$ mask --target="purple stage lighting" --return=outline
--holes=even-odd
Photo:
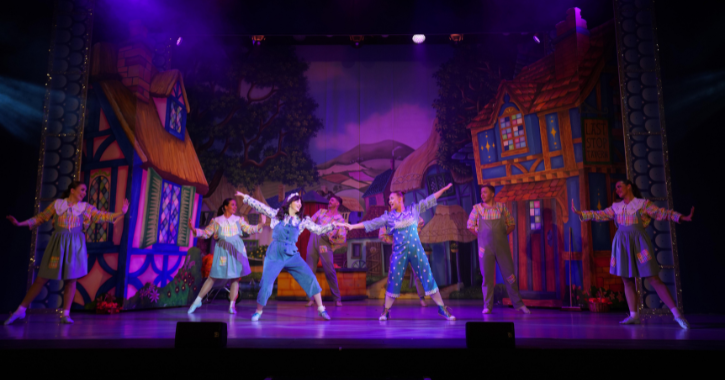
[[[179,46],[182,42],[183,41],[182,37],[178,37],[177,42],[176,40],[176,45]]]
[[[417,35],[413,35],[412,39],[416,44],[420,44],[424,42],[426,38],[425,35],[421,34],[415,34]]]
[[[534,34],[533,38],[536,43],[539,44],[541,42],[540,39],[539,39],[537,34]]]

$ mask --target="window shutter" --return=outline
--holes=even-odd
[[[145,248],[151,246],[157,242],[159,216],[163,181],[160,175],[151,168],[149,168],[147,173],[146,194],[146,205],[145,216],[143,231],[143,237],[141,241],[140,248]]]
[[[177,245],[181,247],[188,246],[189,242],[190,232],[188,222],[192,217],[195,194],[195,187],[191,186],[182,186],[180,201],[180,208],[179,212],[180,218],[177,241]]]

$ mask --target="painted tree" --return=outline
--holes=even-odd
[[[457,48],[453,58],[441,65],[440,69],[434,74],[439,88],[438,96],[433,102],[438,122],[437,131],[440,135],[439,149],[437,159],[440,166],[462,177],[470,177],[470,168],[458,161],[451,159],[452,155],[466,144],[471,142],[470,132],[466,127],[478,113],[495,95],[501,79],[500,70],[494,69],[491,64],[480,55],[478,49],[474,46],[462,46]]]
[[[288,185],[303,186],[318,180],[318,173],[308,151],[309,141],[323,126],[321,120],[314,115],[317,104],[309,94],[308,82],[304,74],[309,65],[299,58],[292,47],[256,46],[234,57],[227,59],[200,57],[185,74],[188,95],[192,110],[187,121],[187,127],[210,186],[209,195],[213,193],[224,175],[233,185],[251,189],[266,181],[278,181]]]

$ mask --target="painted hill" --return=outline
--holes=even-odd
[[[317,166],[321,173],[337,165],[348,167],[349,165],[360,164],[364,167],[366,161],[381,159],[389,161],[392,157],[392,152],[395,148],[395,156],[396,161],[401,161],[415,150],[403,143],[398,142],[394,140],[384,140],[379,142],[370,144],[360,144],[335,158]]]

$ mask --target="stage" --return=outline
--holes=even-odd
[[[532,309],[532,314],[526,315],[498,305],[490,315],[481,315],[482,301],[448,301],[457,321],[448,321],[437,315],[437,307],[428,299],[429,307],[421,307],[416,300],[399,300],[391,311],[391,320],[382,323],[377,319],[382,309],[382,300],[351,301],[338,308],[327,302],[327,309],[333,320],[327,322],[319,318],[314,307],[305,307],[304,302],[271,301],[259,322],[249,321],[256,304],[252,301],[239,301],[236,315],[227,314],[227,302],[219,300],[204,305],[189,316],[186,307],[127,312],[111,315],[74,312],[75,325],[61,325],[56,314],[38,313],[28,314],[25,320],[0,328],[0,348],[91,349],[138,349],[173,348],[176,323],[182,321],[228,323],[228,348],[339,349],[465,349],[465,324],[470,321],[514,322],[517,349],[640,349],[708,350],[725,348],[725,315],[687,315],[693,329],[684,330],[674,323],[671,316],[644,318],[642,325],[624,326],[617,324],[625,315],[623,311],[606,313],[570,312],[548,309]]]

